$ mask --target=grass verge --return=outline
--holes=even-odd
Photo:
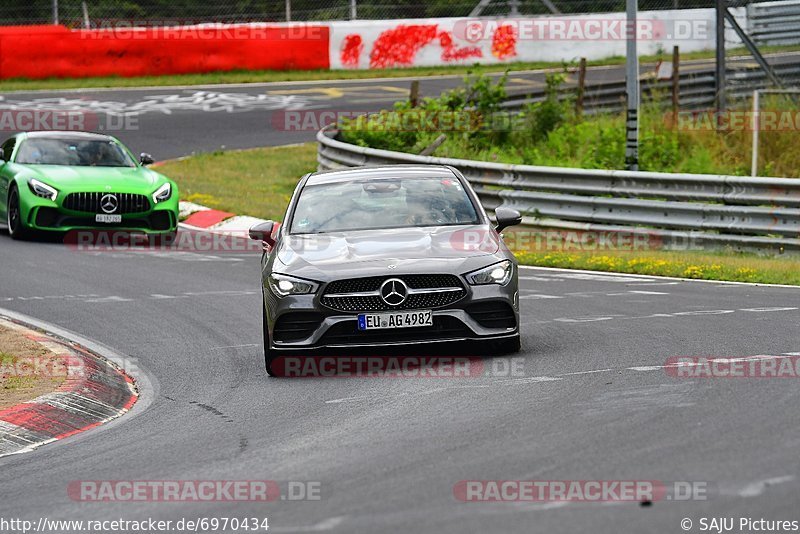
[[[0,409],[11,407],[55,390],[64,381],[63,377],[49,376],[41,370],[53,368],[47,364],[58,365],[58,357],[38,343],[28,339],[17,331],[0,327]]]
[[[182,200],[198,203],[215,209],[272,220],[281,220],[296,185],[303,174],[316,170],[316,143],[308,143],[294,146],[235,151],[206,153],[168,162],[158,166],[157,170],[178,182]]]
[[[386,77],[420,77],[440,75],[464,75],[469,71],[476,74],[485,73],[553,68],[562,69],[565,64],[552,62],[517,62],[497,65],[473,65],[355,70],[267,71],[233,71],[196,74],[129,77],[61,78],[52,78],[40,80],[22,79],[11,79],[0,81],[0,92],[13,91],[53,90],[87,88],[109,88],[190,85],[214,85],[219,84],[364,79]],[[586,62],[588,66],[613,65],[624,64],[625,58],[620,56]],[[714,57],[714,51],[700,51],[681,54],[681,60],[709,59]],[[800,46],[782,46],[762,47],[762,53],[771,53],[800,50]],[[640,56],[641,63],[655,62],[661,59],[671,61],[671,55]],[[745,48],[737,48],[726,51],[729,56],[750,54]]]
[[[800,285],[800,256],[763,256],[750,253],[741,253],[730,251],[683,251],[654,250],[650,251],[606,251],[602,252],[578,251],[526,252],[517,253],[518,260],[525,265],[589,270],[682,278],[773,284]]]
[[[178,181],[183,199],[234,213],[281,221],[290,197],[299,178],[305,173],[316,169],[316,143],[308,143],[297,146],[270,148],[203,154],[163,164],[157,169]],[[559,250],[516,253],[521,264],[529,265],[688,278],[745,282],[800,285],[800,255],[766,256],[725,251],[608,250],[599,252]]]

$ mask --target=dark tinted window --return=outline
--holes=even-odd
[[[3,151],[6,161],[9,161],[13,153],[14,147],[16,142],[16,138],[12,137],[4,142],[2,146]]]
[[[19,148],[16,159],[16,163],[27,164],[112,167],[134,167],[135,163],[125,151],[115,142],[107,140],[29,138],[23,141]]]

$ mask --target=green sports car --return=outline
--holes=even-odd
[[[39,132],[19,133],[5,141],[0,148],[0,213],[4,214],[10,236],[17,239],[38,231],[63,232],[91,229],[106,229],[142,233],[168,238],[176,234],[178,222],[178,192],[176,184],[166,177],[145,167],[154,161],[148,154],[142,154],[138,162],[124,145],[114,137],[94,133],[45,131]]]

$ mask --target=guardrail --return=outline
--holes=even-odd
[[[713,70],[682,73],[679,80],[680,110],[709,109],[714,106],[716,86]],[[584,93],[584,110],[587,115],[601,112],[615,112],[625,109],[625,80],[595,83],[586,86]],[[728,69],[726,77],[728,83],[727,94],[730,99],[744,99],[752,96],[753,90],[769,87],[771,84],[764,71],[756,67]],[[518,110],[529,104],[543,101],[546,97],[543,88],[533,91],[508,95],[501,106],[509,111]],[[640,81],[642,98],[646,100],[658,94],[669,95],[671,90],[671,81],[665,80],[644,79]],[[800,64],[775,64],[773,69],[779,79],[787,86],[800,85]],[[559,99],[565,99],[575,96],[575,86],[565,86],[559,89]]]
[[[490,211],[502,205],[519,210],[524,216],[524,224],[532,227],[554,229],[623,232],[659,237],[666,247],[685,247],[688,242],[698,246],[730,247],[745,250],[800,251],[800,179],[599,170],[503,164],[420,155],[362,147],[336,140],[336,127],[330,126],[317,133],[319,170],[329,170],[368,165],[405,164],[429,164],[450,165],[458,168],[473,185],[483,204]]]
[[[757,45],[783,45],[800,43],[800,0],[781,0],[769,2],[750,3],[747,7],[747,18],[748,32]]]

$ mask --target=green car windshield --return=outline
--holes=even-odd
[[[136,167],[135,163],[128,153],[113,141],[103,140],[66,139],[43,139],[25,139],[19,148],[15,162],[22,164],[81,166],[114,167]]]

